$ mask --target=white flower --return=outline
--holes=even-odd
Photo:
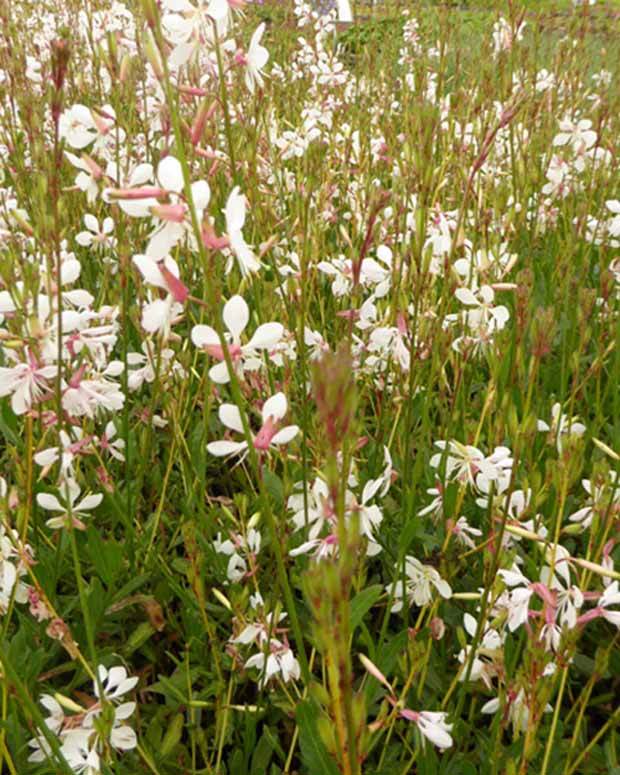
[[[607,228],[611,237],[620,237],[620,200],[607,200],[605,204],[607,208],[614,216],[607,222]]]
[[[597,137],[596,132],[591,129],[592,125],[592,121],[583,119],[576,122],[570,119],[563,119],[559,124],[561,131],[553,138],[553,145],[558,146],[571,145],[575,153],[582,154],[596,143]]]
[[[461,516],[453,526],[452,531],[459,541],[466,546],[470,548],[475,548],[475,544],[473,540],[470,536],[478,537],[482,535],[482,531],[476,528],[470,526],[465,516]]]
[[[42,476],[60,459],[60,474],[61,478],[70,478],[73,472],[73,465],[75,458],[83,449],[87,440],[84,440],[82,429],[75,427],[71,427],[71,432],[76,438],[72,438],[65,430],[61,430],[59,434],[60,445],[44,449],[33,456],[36,463],[44,468],[40,476]]]
[[[265,23],[261,23],[252,36],[246,57],[245,83],[248,89],[253,94],[257,85],[261,89],[263,85],[262,70],[267,63],[269,56],[267,49],[260,44],[265,28]]]
[[[163,298],[156,298],[143,305],[141,322],[143,329],[149,333],[159,332],[165,340],[169,337],[172,325],[183,311],[182,303],[186,300],[188,292],[181,280],[178,265],[170,256],[166,256],[162,259],[158,260],[148,255],[135,255],[132,260],[139,270],[146,282],[155,287],[166,291],[167,295]]]
[[[538,420],[537,425],[538,430],[544,432],[548,432],[555,438],[558,452],[562,453],[564,437],[580,437],[586,432],[586,426],[580,422],[578,417],[571,417],[562,413],[561,409],[561,405],[558,401],[552,408],[551,426],[542,420]]]
[[[64,139],[68,145],[76,149],[83,149],[91,143],[97,138],[97,129],[90,109],[81,104],[75,104],[61,114],[59,122],[59,136]]]
[[[512,691],[508,693],[506,702],[508,710],[508,716],[514,730],[523,733],[527,730],[529,718],[529,711],[524,690],[521,688],[515,695]],[[497,712],[502,707],[499,697],[489,700],[481,709],[482,714],[492,714]],[[553,710],[551,705],[547,704],[544,709],[545,714]]]
[[[450,585],[442,578],[437,570],[431,566],[422,564],[418,559],[408,555],[405,559],[405,574],[408,579],[404,582],[399,578],[396,583],[395,587],[391,584],[386,587],[389,594],[394,590],[395,601],[390,611],[395,612],[402,610],[404,597],[406,597],[410,605],[421,607],[427,605],[433,598],[433,587],[443,598],[448,599],[453,595]]]
[[[84,215],[84,223],[87,229],[77,234],[75,238],[77,243],[84,247],[88,247],[93,246],[97,248],[114,247],[115,243],[115,238],[111,236],[114,230],[114,222],[111,217],[107,217],[103,220],[101,228],[97,219],[91,214]]]
[[[258,669],[262,675],[258,685],[263,686],[273,677],[280,674],[285,683],[293,679],[299,679],[300,675],[300,666],[292,651],[289,647],[282,644],[277,639],[271,639],[269,642],[270,653],[267,655],[261,652],[249,658],[243,666],[247,669],[254,667]]]
[[[41,365],[33,355],[28,353],[28,363],[20,363],[13,367],[0,367],[0,397],[11,395],[11,406],[15,414],[19,415],[23,414],[30,409],[32,405],[40,400],[48,389],[47,381],[56,376],[57,372],[56,366],[50,365]]]
[[[297,425],[286,426],[278,431],[279,422],[286,415],[288,407],[285,395],[280,392],[265,401],[261,411],[263,425],[260,430],[253,438],[253,446],[260,451],[266,451],[271,446],[277,446],[289,443],[297,434],[299,430]],[[244,433],[243,425],[238,406],[231,404],[222,404],[219,408],[219,418],[226,427],[240,434]],[[215,456],[227,456],[234,455],[244,452],[247,448],[247,441],[237,442],[225,440],[208,443],[207,450]]]
[[[99,755],[95,748],[90,748],[88,742],[89,736],[88,732],[81,730],[73,730],[68,733],[62,746],[62,752],[69,765],[77,775],[100,775],[101,771],[101,764]]]
[[[352,22],[353,18],[350,4],[349,0],[336,0],[337,9],[338,13],[338,20],[341,22]]]
[[[109,421],[106,426],[104,433],[99,440],[99,446],[101,450],[107,450],[110,455],[117,460],[123,462],[125,458],[123,451],[125,448],[125,439],[114,439],[117,433],[116,427],[112,421]]]
[[[513,566],[511,570],[500,569],[497,574],[503,579],[507,586],[511,587],[510,597],[508,603],[508,626],[510,631],[513,632],[521,625],[527,623],[529,608],[529,603],[534,592],[529,580],[525,577],[517,567]]]
[[[406,708],[400,711],[400,716],[415,723],[422,734],[425,737],[441,750],[447,749],[453,745],[453,740],[450,734],[453,725],[446,723],[447,712],[435,712],[425,711],[417,712]]]
[[[135,687],[138,682],[138,677],[129,677],[125,668],[121,666],[112,667],[108,670],[103,665],[99,665],[98,670],[99,681],[93,682],[95,696],[99,699],[99,683],[100,681],[103,695],[106,699],[114,702],[118,700]]]
[[[470,681],[482,680],[490,690],[492,684],[492,679],[497,674],[496,659],[501,662],[502,656],[503,638],[496,630],[489,627],[483,630],[482,636],[472,661],[469,676]],[[470,658],[471,646],[467,646],[458,653],[458,661],[464,667],[459,675],[459,681],[464,681],[466,676],[466,666]],[[464,628],[471,638],[475,637],[478,625],[476,619],[467,612],[464,616]]]
[[[246,197],[240,193],[240,189],[237,185],[230,193],[224,210],[230,250],[237,259],[241,273],[243,277],[258,271],[261,266],[260,262],[249,245],[245,241],[242,232],[246,217]],[[231,269],[232,261],[227,264],[227,271]]]
[[[153,259],[160,260],[165,258],[185,235],[189,236],[192,246],[195,242],[190,220],[190,210],[182,195],[184,190],[184,180],[182,166],[176,157],[169,155],[160,161],[157,168],[156,177],[161,191],[146,189],[144,198],[127,198],[117,192],[106,189],[104,195],[118,200],[119,207],[131,217],[146,217],[151,215],[155,222],[155,228],[150,236],[145,253]],[[210,199],[210,187],[204,179],[191,184],[190,191],[197,219],[200,221]],[[164,193],[168,200],[164,205],[154,194]]]
[[[266,323],[259,326],[247,344],[241,345],[241,336],[249,322],[249,309],[243,298],[237,295],[233,297],[225,304],[222,316],[229,333],[227,344],[231,360],[238,376],[243,376],[244,370],[255,371],[261,367],[262,361],[258,351],[275,347],[281,341],[285,329],[280,323],[274,322]],[[194,344],[203,349],[210,355],[220,361],[209,370],[209,378],[217,384],[226,384],[231,380],[218,334],[212,327],[205,325],[193,326],[191,337]]]
[[[87,528],[80,518],[89,516],[87,512],[99,506],[103,498],[103,494],[96,494],[88,495],[78,501],[81,491],[79,486],[73,479],[68,479],[59,487],[64,503],[59,501],[57,497],[48,493],[38,493],[36,499],[39,506],[46,510],[59,512],[58,516],[52,517],[46,521],[46,525],[53,529],[68,527],[70,513],[73,525],[77,529],[83,530]]]

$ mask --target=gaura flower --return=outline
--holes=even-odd
[[[229,353],[237,375],[241,378],[245,370],[252,371],[258,370],[263,363],[258,351],[271,348],[280,343],[285,329],[280,323],[271,322],[260,325],[245,346],[241,344],[241,337],[249,322],[249,307],[241,296],[237,295],[229,299],[224,306],[222,317],[228,331],[227,341]],[[219,361],[209,372],[210,379],[217,384],[226,384],[231,380],[218,334],[211,326],[201,324],[193,327],[191,337],[194,344]]]
[[[283,393],[279,392],[265,401],[261,411],[262,417],[262,426],[258,433],[253,437],[253,445],[259,452],[265,452],[272,446],[279,446],[289,443],[297,434],[300,428],[296,425],[285,426],[278,431],[278,425],[287,412],[287,399]],[[231,456],[246,452],[248,446],[246,441],[238,442],[227,440],[222,440],[208,443],[207,450],[215,456]],[[238,407],[233,404],[222,404],[219,408],[219,418],[226,427],[240,434],[244,433],[243,424]]]

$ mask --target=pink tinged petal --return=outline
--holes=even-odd
[[[618,581],[613,581],[605,590],[599,601],[600,605],[607,606],[620,604],[620,586]]]
[[[168,290],[176,302],[183,304],[189,295],[189,290],[180,279],[176,276],[164,265],[161,268],[161,273],[164,279]]]
[[[184,183],[182,167],[179,161],[173,156],[168,156],[160,161],[157,170],[157,177],[160,184],[169,191],[180,193],[183,189]]]
[[[249,307],[241,296],[237,295],[230,298],[225,305],[223,311],[223,319],[226,326],[230,332],[237,341],[249,322]]]
[[[29,384],[27,381],[23,381],[12,395],[11,402],[12,411],[17,415],[24,414],[30,407],[32,403],[32,397]]]
[[[381,683],[387,687],[391,693],[392,688],[384,674],[380,671],[378,667],[364,654],[359,654],[359,658],[362,663],[367,671],[368,672]]]
[[[233,404],[222,404],[219,408],[219,412],[218,412],[220,420],[227,428],[234,430],[240,433],[244,433],[244,430],[241,415],[238,407]]]
[[[197,44],[193,41],[190,42],[178,44],[168,58],[169,63],[172,68],[176,69],[186,64],[195,50]]]
[[[230,441],[222,440],[223,441],[218,441],[207,444],[207,449],[210,454],[220,457],[237,454],[246,449],[246,443],[244,442],[239,443]]]
[[[216,331],[210,326],[201,324],[193,327],[191,334],[192,342],[198,347],[204,348],[210,346],[220,346],[220,340]]]
[[[254,334],[244,349],[261,349],[273,347],[281,340],[284,333],[284,327],[278,323],[273,322],[260,325],[256,330]]]
[[[283,392],[279,392],[265,401],[262,410],[262,415],[263,423],[266,423],[271,417],[275,420],[280,420],[286,415],[287,409],[287,399]]]
[[[125,677],[121,680],[116,689],[114,693],[114,697],[120,697],[132,690],[137,684],[140,679],[136,676],[132,676],[130,677]],[[124,668],[120,668],[124,671],[124,676],[128,676]],[[124,704],[134,705],[135,707],[135,703],[126,703]]]
[[[471,614],[467,613],[464,616],[464,626],[467,633],[472,637],[475,635],[477,628],[477,621]]]
[[[232,638],[230,642],[235,643],[248,644],[252,642],[259,634],[261,632],[261,628],[255,625],[247,625],[244,629],[236,638]]]
[[[17,580],[17,572],[15,566],[8,562],[2,564],[2,581],[3,595],[9,596]]]
[[[296,437],[299,431],[299,427],[295,425],[291,425],[284,428],[275,434],[271,440],[271,444],[278,445],[286,444]]]

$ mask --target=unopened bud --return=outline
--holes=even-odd
[[[191,128],[190,138],[193,146],[195,146],[200,142],[206,123],[215,113],[217,106],[217,102],[213,101],[210,105],[206,99],[200,105]]]
[[[435,640],[439,641],[444,637],[445,631],[445,624],[443,620],[439,617],[434,617],[430,623],[430,627],[431,637]]]
[[[164,77],[164,70],[160,55],[154,38],[151,32],[147,30],[144,49],[147,59],[153,71],[155,76],[159,81],[163,81]]]

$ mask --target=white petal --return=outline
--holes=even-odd
[[[216,331],[211,326],[199,324],[193,327],[191,333],[192,342],[198,347],[215,346],[220,346],[220,340]]]
[[[113,747],[118,750],[130,750],[137,747],[137,739],[135,731],[130,727],[126,725],[121,725],[123,726],[113,728],[110,734],[110,741]]]
[[[235,404],[222,404],[219,408],[219,417],[222,423],[228,428],[236,431],[240,433],[244,432],[242,421],[239,409]]]
[[[470,289],[466,288],[458,288],[455,292],[456,298],[462,303],[468,306],[479,306],[479,303],[476,297]]]
[[[209,371],[209,377],[211,381],[217,384],[228,384],[230,380],[230,375],[228,371],[228,367],[225,361],[221,361],[213,366]]]
[[[277,445],[289,443],[299,432],[299,427],[295,425],[286,426],[286,427],[282,429],[272,438],[271,443]]]
[[[103,499],[103,494],[92,494],[94,495],[87,496],[75,506],[75,511],[84,510],[88,510],[96,508],[100,504]]]
[[[149,255],[138,254],[133,256],[132,261],[138,269],[146,282],[167,291],[167,287],[157,262],[154,258]]]
[[[157,300],[144,307],[142,317],[142,325],[145,330],[150,333],[154,333],[164,327],[168,319],[170,310],[170,305],[164,300]]]
[[[62,505],[56,497],[48,493],[38,493],[36,499],[39,506],[47,510],[50,510],[64,512],[66,511],[65,507]]]
[[[203,180],[192,183],[191,187],[192,197],[195,209],[200,213],[207,207],[210,199],[210,188],[207,182]]]
[[[265,401],[262,410],[262,417],[264,424],[271,417],[275,420],[283,419],[287,411],[287,400],[285,395],[281,391]]]
[[[182,167],[179,161],[173,156],[168,156],[160,161],[157,170],[157,177],[161,185],[169,191],[180,193],[183,189],[184,183]]]
[[[272,322],[260,325],[256,330],[254,334],[246,346],[249,349],[259,349],[272,347],[280,341],[284,332],[284,328],[280,323]]]
[[[228,232],[239,231],[244,227],[246,211],[245,197],[240,194],[240,190],[237,185],[229,195],[225,210],[226,223]]]
[[[220,21],[226,18],[229,12],[229,6],[227,0],[211,0],[207,9],[207,14],[216,21]]]
[[[209,453],[215,456],[226,456],[236,454],[244,450],[247,446],[245,442],[238,443],[236,442],[222,440],[207,444],[207,449]]]
[[[88,230],[94,233],[98,233],[99,229],[99,225],[97,220],[93,214],[87,213],[84,217],[84,224]]]
[[[249,307],[240,295],[233,296],[225,305],[223,312],[223,319],[228,329],[233,335],[237,341],[241,334],[246,327],[249,321]]]

